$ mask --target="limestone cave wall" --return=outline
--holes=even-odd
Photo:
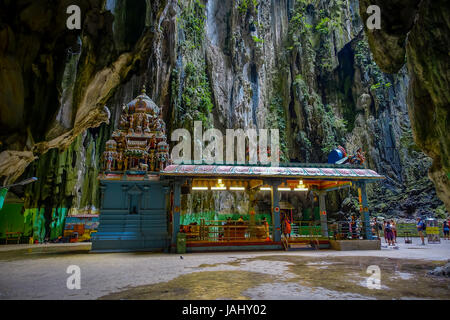
[[[402,29],[394,28],[396,39],[387,31],[382,38],[365,30],[361,19],[368,2],[364,0],[281,0],[273,1],[251,0],[193,0],[79,1],[83,18],[83,30],[68,31],[65,27],[67,1],[56,1],[52,6],[46,1],[3,1],[0,5],[0,123],[0,179],[4,185],[25,175],[39,176],[40,181],[26,188],[23,197],[28,208],[65,208],[74,212],[92,212],[98,208],[97,175],[104,144],[117,121],[121,104],[133,99],[145,83],[148,94],[162,109],[169,131],[181,127],[192,129],[194,119],[202,121],[205,127],[228,128],[280,128],[282,161],[325,162],[328,152],[340,143],[353,153],[360,145],[367,153],[367,165],[388,178],[369,189],[375,214],[410,218],[420,214],[434,214],[443,218],[447,212],[441,200],[449,203],[441,180],[448,162],[446,130],[448,123],[448,78],[436,78],[434,73],[421,71],[446,66],[426,60],[413,41],[423,41],[431,32],[423,32],[406,17]],[[353,191],[332,194],[327,201],[332,214],[355,211]],[[431,15],[437,29],[448,27],[448,16],[439,16],[430,1],[421,1],[429,3],[429,7],[420,6],[423,15]],[[401,48],[397,54],[388,46],[400,43],[410,28],[419,29],[409,38],[407,49]],[[424,107],[425,93],[431,96],[435,109]],[[230,203],[228,198],[214,199],[205,195],[205,202]],[[438,125],[428,135],[429,119],[434,118]],[[432,164],[431,174],[440,196],[426,173]],[[45,211],[46,219],[52,219],[50,209]],[[406,49],[408,65],[403,67]]]

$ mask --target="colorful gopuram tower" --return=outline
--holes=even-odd
[[[167,204],[169,190],[168,181],[160,181],[159,172],[165,168],[169,161],[169,149],[166,136],[166,125],[162,118],[161,109],[146,95],[145,86],[140,95],[130,102],[122,107],[118,129],[112,133],[111,139],[107,141],[102,159],[102,172],[99,176],[101,193],[100,221],[98,232],[92,235],[92,251],[100,252],[105,251],[152,251],[167,250],[170,242],[168,229]]]

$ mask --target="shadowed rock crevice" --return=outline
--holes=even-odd
[[[368,16],[366,12],[368,6],[374,4],[380,6],[382,18],[382,30],[366,30],[371,50],[377,63],[384,72],[394,73],[399,71],[406,61],[410,77],[408,99],[409,114],[415,142],[433,161],[429,174],[435,185],[438,196],[445,204],[448,211],[450,207],[450,140],[448,132],[450,132],[450,95],[449,91],[450,77],[450,60],[448,56],[448,45],[450,41],[450,7],[447,1],[439,0],[410,0],[376,1],[360,0],[360,11],[362,19],[366,20]]]

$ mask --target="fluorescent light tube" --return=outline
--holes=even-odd
[[[228,188],[224,187],[211,187],[211,190],[225,190]]]

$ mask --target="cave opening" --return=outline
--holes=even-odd
[[[135,0],[131,1],[125,1],[125,10],[126,14],[124,26],[124,42],[126,46],[132,47],[139,39],[145,27],[146,11],[146,0]]]
[[[354,126],[354,122],[356,118],[356,109],[355,100],[353,96],[352,88],[354,81],[354,75],[355,71],[354,66],[354,51],[352,47],[352,42],[348,42],[338,53],[338,57],[339,65],[337,68],[338,81],[337,85],[339,89],[342,94],[342,109],[343,107],[342,113],[344,118],[347,122],[349,131],[353,130]]]
[[[258,78],[258,74],[256,68],[257,67],[253,64],[252,63],[250,73],[250,77],[252,92],[252,116],[254,125],[258,128],[256,115],[259,102],[259,91]]]

